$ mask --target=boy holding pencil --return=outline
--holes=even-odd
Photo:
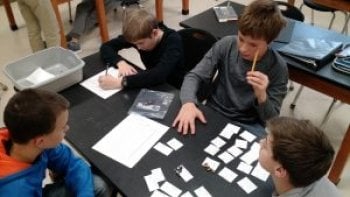
[[[172,125],[177,128],[178,132],[184,134],[190,133],[195,135],[195,119],[199,119],[202,123],[206,123],[205,117],[201,110],[195,105],[198,103],[196,95],[201,83],[211,83],[217,70],[219,72],[212,83],[212,91],[207,101],[207,105],[222,114],[231,119],[234,123],[259,135],[263,134],[265,121],[275,116],[278,116],[282,102],[287,92],[288,73],[286,64],[278,54],[269,47],[269,43],[277,37],[280,31],[285,25],[285,21],[274,1],[270,0],[256,0],[246,7],[243,13],[238,20],[238,35],[224,37],[213,46],[195,68],[186,75],[181,88],[180,99],[181,97],[182,107]]]

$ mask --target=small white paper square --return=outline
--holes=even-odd
[[[165,182],[161,185],[160,190],[161,190],[169,195],[173,197],[178,197],[182,192],[182,190],[181,190],[174,185],[166,181],[167,182]]]
[[[205,152],[213,156],[220,150],[219,148],[211,144],[209,144],[204,150]]]
[[[228,152],[234,156],[237,157],[241,154],[242,154],[243,151],[234,145],[232,146],[231,147],[227,149],[227,153]]]
[[[198,188],[194,191],[197,196],[200,197],[211,197],[211,195],[206,189],[204,186],[202,186]]]
[[[219,135],[227,139],[230,139],[231,138],[233,134],[237,134],[239,131],[240,127],[236,126],[232,124],[228,123],[225,127],[221,132]]]
[[[158,168],[151,170],[151,174],[154,180],[158,182],[164,181],[165,179],[164,175],[161,169],[162,168]]]
[[[243,162],[239,162],[241,163],[238,165],[237,169],[247,174],[249,174],[251,171],[253,167],[252,166],[247,164]]]
[[[193,195],[188,191],[186,192],[185,193],[180,196],[182,197],[193,197]]]
[[[163,193],[158,190],[156,190],[152,193],[151,197],[169,197],[169,196]]]
[[[218,155],[218,159],[219,158],[226,164],[232,161],[234,158],[232,155],[225,151],[223,152],[222,153]]]
[[[202,166],[206,165],[204,164],[208,165],[213,172],[216,171],[217,167],[218,168],[220,164],[220,162],[214,160],[208,157],[207,156],[203,162],[202,161]]]
[[[193,175],[184,167],[186,166],[180,165],[181,169],[178,171],[178,175],[186,182],[190,181],[193,177]]]
[[[174,150],[164,144],[160,142],[158,142],[153,148],[160,152],[161,153],[167,156]]]
[[[226,143],[222,138],[218,137],[214,138],[211,142],[211,143],[219,148],[220,148],[226,144]]]
[[[182,147],[183,145],[180,141],[175,138],[173,138],[167,142],[167,146],[168,144],[172,149],[176,151]]]
[[[266,181],[267,180],[269,176],[269,172],[268,172],[263,168],[261,166],[259,162],[257,162],[257,164],[251,173],[252,176],[254,176],[259,179],[263,181]]]
[[[239,148],[246,149],[248,145],[248,142],[244,140],[236,139],[235,142],[234,146],[238,147]]]
[[[258,159],[259,155],[259,152],[257,152],[250,150],[250,151],[245,153],[245,154],[240,157],[241,160],[248,164],[251,164]]]
[[[251,133],[247,131],[245,131],[241,133],[240,136],[241,137],[247,141],[250,142],[254,141],[256,138],[256,136]]]
[[[249,178],[245,177],[244,178],[237,182],[240,187],[248,194],[257,189],[257,187]]]
[[[146,175],[148,176],[144,176],[144,178],[146,182],[148,189],[150,192],[155,190],[160,188],[159,187],[159,186],[157,181],[155,180],[154,179],[152,175]]]
[[[232,182],[238,175],[234,172],[228,168],[226,167],[224,167],[218,174],[227,181],[227,182],[232,183]]]

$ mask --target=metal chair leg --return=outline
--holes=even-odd
[[[300,86],[291,104],[290,103],[290,108],[293,110],[294,109],[296,105],[296,101],[297,101],[300,95],[302,90],[303,90],[304,86]]]
[[[330,116],[330,114],[333,109],[333,107],[337,101],[338,100],[334,99],[333,100],[326,113],[321,123],[322,126],[325,122],[327,122]]]

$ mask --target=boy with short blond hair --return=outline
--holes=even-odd
[[[182,103],[182,107],[172,125],[182,134],[195,133],[195,121],[197,118],[203,123],[207,122],[201,110],[197,106],[198,103],[196,94],[199,89],[201,84],[210,84],[217,70],[219,72],[212,85],[212,91],[207,101],[207,105],[230,119],[236,124],[245,128],[253,132],[257,135],[263,135],[265,121],[270,118],[279,115],[280,108],[287,91],[288,73],[286,64],[277,52],[276,52],[269,47],[269,43],[275,38],[286,23],[275,2],[271,0],[256,0],[247,6],[238,21],[238,35],[225,37],[218,41],[207,53],[197,66],[186,75],[181,88],[180,98]]]
[[[16,93],[10,100],[5,108],[4,115],[4,121],[6,128],[0,129],[0,194],[5,194],[8,196],[51,196],[54,194],[58,196],[79,196],[83,197],[92,196],[109,196],[110,192],[105,182],[100,178],[92,175],[90,168],[83,160],[73,155],[72,151],[65,145],[61,143],[65,135],[69,128],[67,124],[69,103],[65,98],[55,93],[42,90],[28,89]],[[64,176],[64,182],[55,183],[42,188],[43,181],[46,169]],[[94,188],[94,183],[99,186]]]
[[[307,120],[299,120],[287,117],[276,117],[267,121],[267,136],[260,141],[261,147],[259,155],[259,164],[270,173],[275,186],[275,191],[272,196],[289,197],[330,197],[328,196],[336,197],[340,196],[339,192],[333,184],[325,177],[332,163],[334,155],[334,150],[327,136],[319,129],[313,125]]]
[[[135,88],[148,87],[167,82],[175,86],[179,86],[176,84],[181,84],[185,72],[183,66],[184,58],[182,42],[179,34],[175,31],[158,22],[154,16],[142,9],[135,10],[127,14],[123,22],[122,35],[103,44],[100,49],[102,58],[105,63],[118,68],[120,76],[113,76],[109,75],[99,77],[99,85],[104,89],[129,88]],[[127,48],[135,48],[139,53],[146,70],[138,70],[127,61],[122,58],[117,52]]]

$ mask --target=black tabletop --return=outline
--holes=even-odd
[[[238,30],[237,25],[237,21],[232,21],[220,23],[217,19],[212,8],[211,8],[199,14],[189,18],[181,22],[180,21],[180,25],[186,28],[196,28],[204,30],[214,35],[215,37],[220,38],[230,35],[237,35]],[[341,42],[345,44],[350,42],[350,37],[341,34],[333,31],[318,27],[313,26],[297,21],[292,20],[288,20],[289,27],[294,27],[285,31],[281,32],[280,36],[284,37],[287,36],[286,34],[291,34],[291,41],[296,40],[302,38],[307,38],[322,39],[332,41],[336,41]],[[328,81],[335,84],[346,88],[350,88],[350,76],[332,69],[331,62],[316,71],[316,70],[304,64],[284,56],[289,68],[293,68],[311,74],[315,77]],[[238,14],[242,13],[245,6],[237,3],[231,2],[230,6],[233,6],[235,10]],[[281,47],[287,43],[281,42],[272,42],[272,48],[277,49]],[[218,5],[226,5],[227,1],[223,3]],[[290,24],[294,24],[291,26]]]
[[[77,84],[61,92],[71,103],[70,116],[69,120],[70,130],[67,134],[66,138],[90,163],[113,183],[120,191],[123,195],[134,197],[138,196],[142,197],[151,195],[147,188],[144,176],[151,174],[151,170],[160,167],[168,181],[184,191],[189,191],[194,195],[194,190],[203,185],[213,196],[271,196],[272,189],[272,185],[270,181],[264,182],[250,175],[246,175],[236,169],[240,160],[237,158],[228,164],[224,165],[223,161],[215,173],[205,171],[201,166],[202,161],[209,155],[203,151],[225,126],[228,120],[208,107],[200,106],[207,118],[208,122],[206,125],[200,124],[196,124],[197,128],[197,132],[195,136],[183,136],[178,134],[174,128],[170,128],[164,136],[159,141],[165,143],[171,139],[176,138],[184,144],[182,148],[172,153],[168,156],[165,156],[154,149],[150,149],[146,155],[131,169],[90,148],[127,116],[127,112],[132,104],[140,89],[126,90],[120,91],[111,97],[105,100],[97,96],[93,93],[78,84]],[[169,109],[168,113],[163,120],[155,120],[170,127],[180,107],[180,102],[178,96],[178,90],[168,85],[160,85],[151,89],[175,93],[175,98]],[[104,68],[99,54],[95,54],[85,58],[86,65],[83,70],[85,79],[103,70]],[[259,188],[248,195],[237,185],[237,181],[244,177],[247,177],[257,185]],[[192,174],[195,177],[187,183],[177,176],[174,170],[179,164],[183,164]],[[217,174],[224,166],[228,167],[239,175],[232,183],[228,183]],[[233,137],[221,150],[225,149],[232,145],[235,137]],[[210,158],[220,161],[216,155]]]

